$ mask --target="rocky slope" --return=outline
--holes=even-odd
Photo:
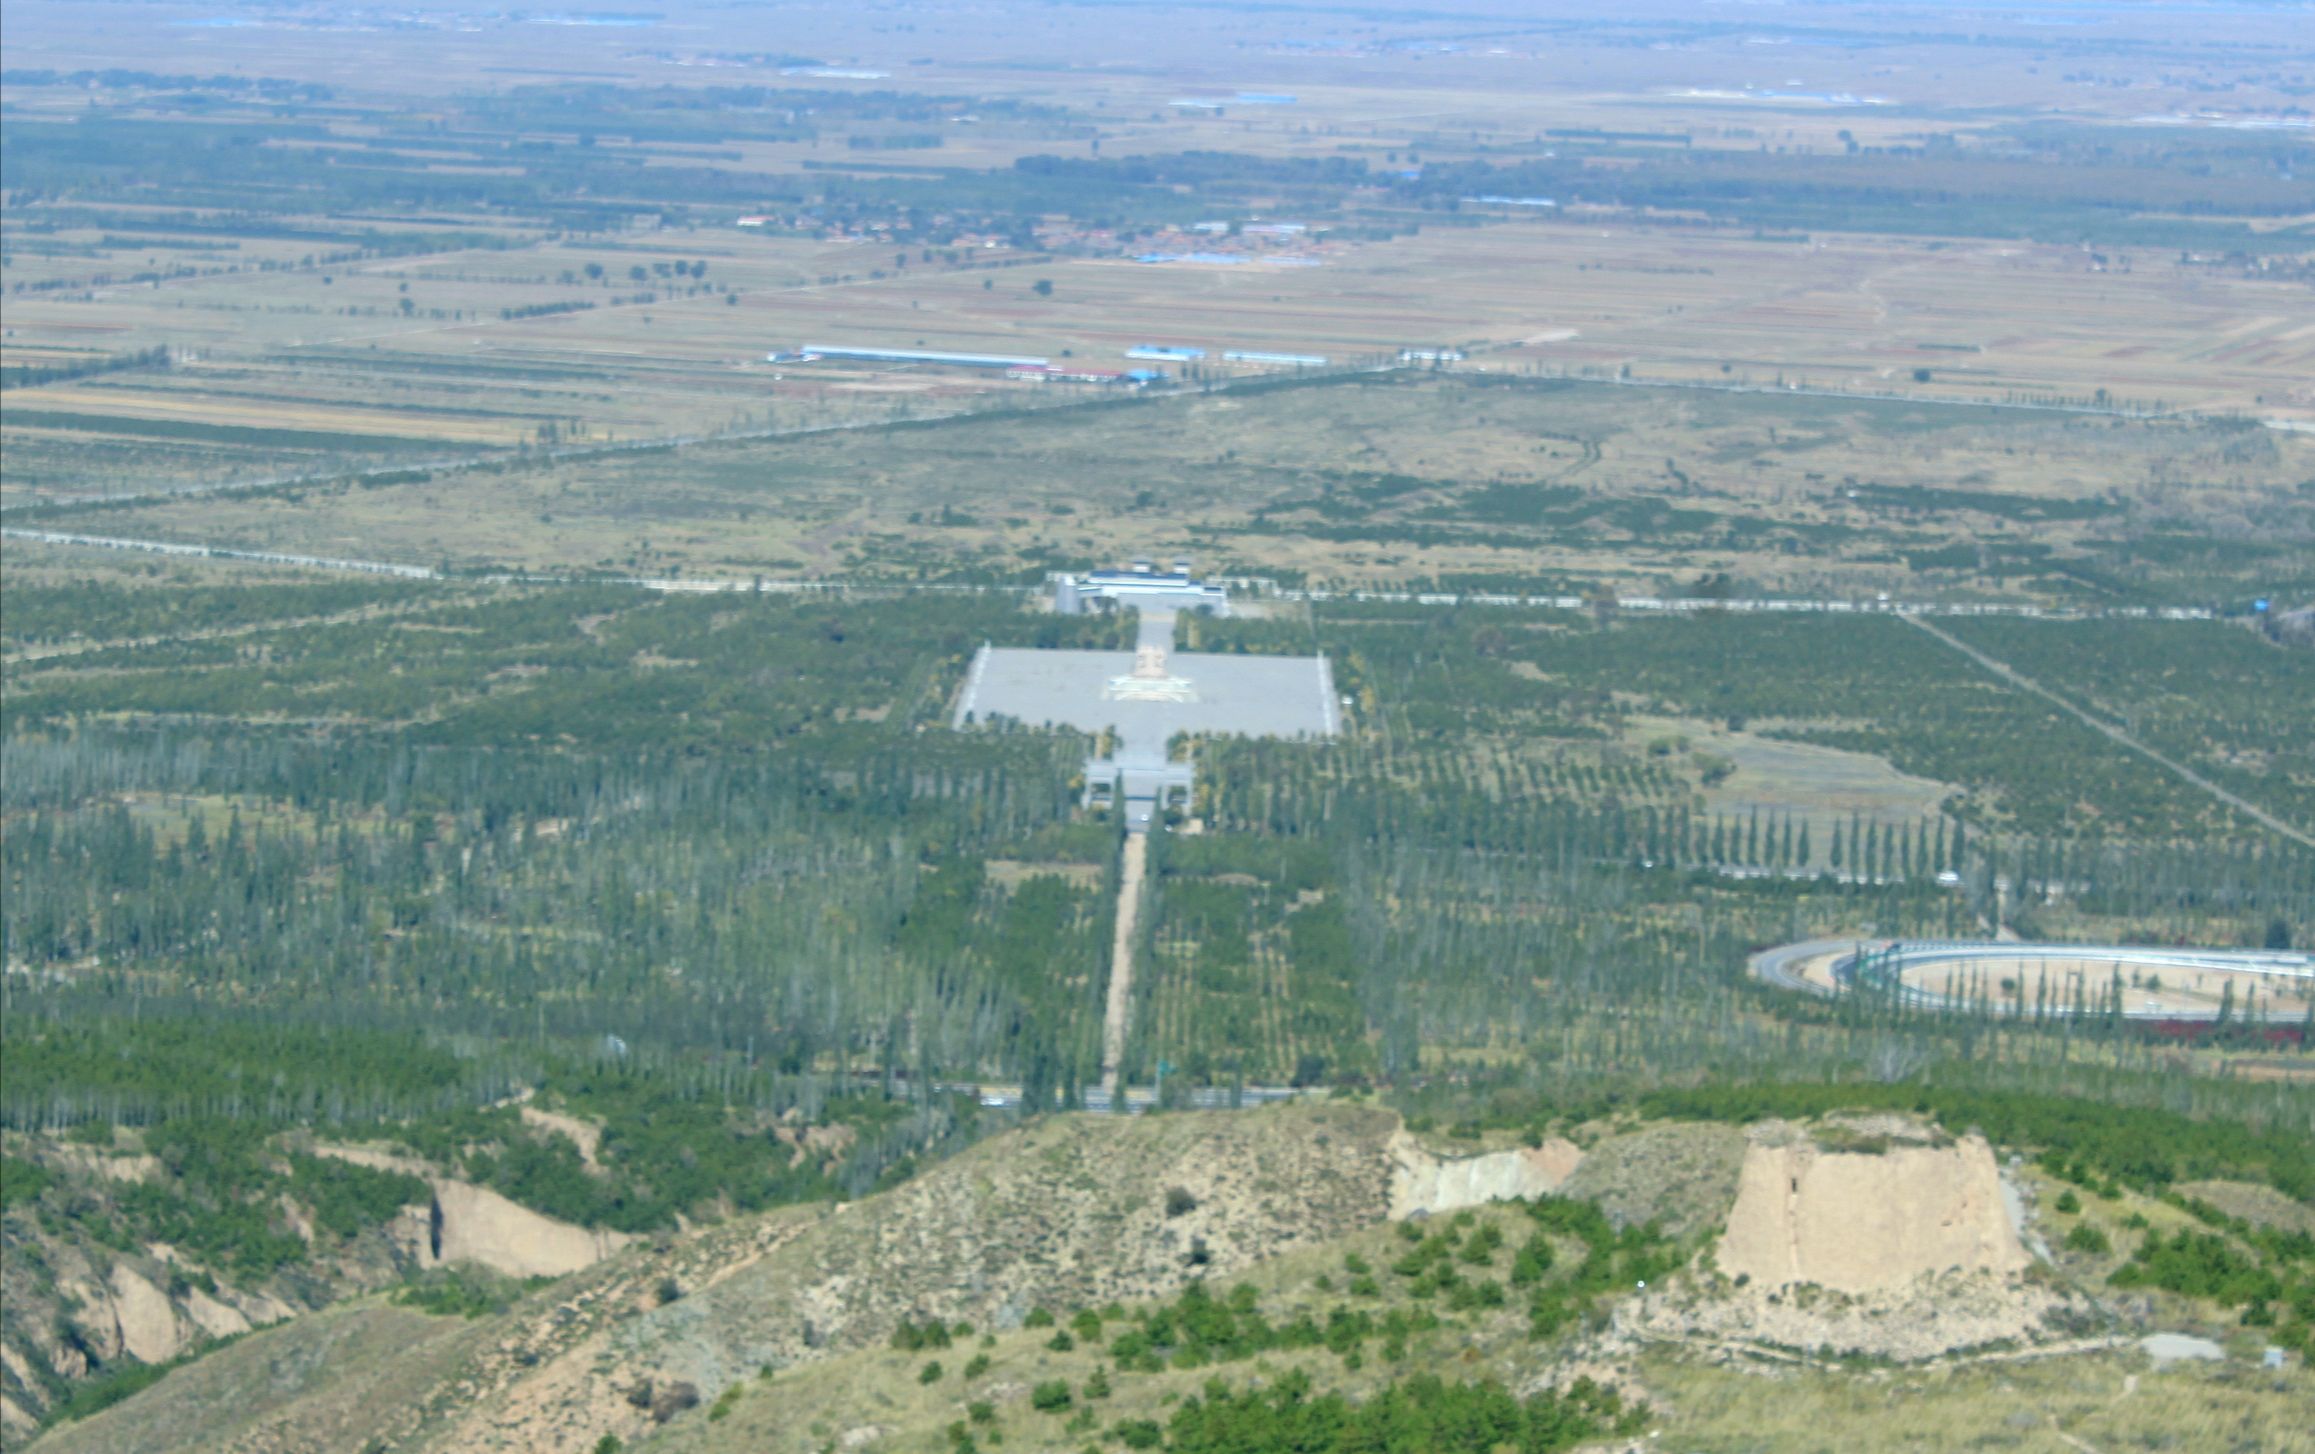
[[[627,1245],[488,1319],[426,1318],[370,1297],[235,1342],[109,1411],[39,1441],[57,1451],[588,1451],[609,1434],[632,1446],[814,1450],[854,1433],[865,1450],[935,1449],[962,1407],[924,1362],[887,1346],[902,1324],[970,1324],[974,1341],[947,1355],[958,1368],[983,1346],[999,1363],[980,1379],[1000,1401],[1024,1402],[1043,1368],[1087,1378],[1093,1365],[1053,1343],[1043,1315],[1169,1299],[1193,1282],[1251,1283],[1322,1323],[1347,1295],[1382,1298],[1368,1306],[1447,1312],[1395,1267],[1427,1227],[1498,1218],[1505,1233],[1468,1274],[1504,1276],[1529,1224],[1517,1208],[1453,1210],[1498,1196],[1584,1195],[1617,1226],[1671,1225],[1696,1265],[1622,1292],[1540,1340],[1530,1332],[1524,1296],[1464,1307],[1402,1360],[1370,1361],[1351,1391],[1434,1359],[1529,1390],[1581,1371],[1624,1381],[1650,1348],[1852,1349],[1915,1358],[2003,1338],[2029,1342],[2074,1330],[2079,1302],[2033,1278],[2005,1215],[2000,1176],[1985,1145],[1914,1126],[1636,1127],[1579,1151],[1564,1142],[1458,1159],[1425,1150],[1385,1110],[1309,1102],[1266,1109],[1139,1118],[1053,1117],[1004,1134],[860,1204],[799,1207]],[[1313,1367],[1339,1381],[1358,1366],[1318,1350]],[[1351,1295],[1343,1278],[1372,1267],[1383,1289]],[[718,1422],[696,1407],[728,1394],[742,1412]],[[1585,1250],[1557,1232],[1563,1277]],[[807,1437],[786,1411],[808,1408],[824,1433]]]
[[[937,1318],[1016,1328],[1035,1311],[1166,1294],[1199,1277],[1224,1276],[1386,1219],[1396,1116],[1368,1108],[1313,1105],[1124,1120],[1059,1116],[981,1145],[893,1190],[855,1205],[798,1208],[629,1246],[496,1319],[403,1333],[411,1314],[369,1301],[239,1342],[169,1376],[164,1386],[41,1441],[43,1449],[270,1450],[341,1448],[353,1399],[333,1362],[289,1353],[317,1341],[362,1348],[408,1336],[412,1346],[393,1406],[373,1416],[365,1437],[395,1449],[588,1450],[605,1431],[636,1438],[696,1391],[883,1341],[902,1319]]]
[[[93,1372],[129,1361],[161,1364],[215,1339],[228,1338],[299,1315],[349,1294],[390,1283],[400,1275],[403,1256],[391,1239],[374,1233],[343,1242],[315,1236],[309,1221],[291,1219],[315,1255],[298,1265],[252,1276],[214,1267],[168,1243],[131,1241],[113,1223],[96,1223],[109,1199],[164,1175],[155,1158],[136,1154],[106,1155],[81,1147],[12,1136],[9,1154],[43,1169],[58,1185],[50,1200],[80,1209],[78,1218],[52,1217],[17,1208],[0,1223],[0,1447],[15,1448],[29,1438],[50,1409]]]
[[[277,1211],[303,1244],[301,1257],[258,1271],[165,1242],[135,1239],[115,1212],[115,1199],[145,1185],[164,1186],[168,1173],[157,1158],[129,1149],[106,1152],[51,1138],[11,1135],[8,1153],[51,1178],[54,1186],[38,1205],[14,1209],[0,1222],[0,1298],[0,1448],[13,1449],[30,1439],[48,1413],[91,1376],[113,1369],[167,1363],[217,1342],[296,1318],[439,1267],[472,1264],[512,1277],[559,1276],[590,1266],[629,1240],[619,1234],[576,1227],[539,1214],[489,1190],[377,1148],[313,1145],[320,1156],[416,1176],[421,1195],[389,1219],[343,1238],[317,1226],[309,1209],[285,1198]]]

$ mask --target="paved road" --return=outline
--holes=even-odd
[[[1956,398],[1934,395],[1842,389],[1794,384],[1716,383],[1712,381],[1561,375],[1573,382],[1622,387],[1853,400],[1931,408],[1976,409],[2103,416],[2132,420],[2192,420],[2204,417],[2192,409],[2143,410],[2111,405],[2077,405],[2049,402]]]
[[[362,468],[296,472],[251,479],[197,483],[88,498],[31,502],[0,508],[0,516],[36,511],[63,514],[145,503],[262,492],[291,486],[354,483],[419,473],[442,475],[506,463],[514,456],[504,449]],[[528,463],[566,462],[683,448],[701,444],[763,441],[886,428],[894,421],[882,416],[835,421],[536,447],[521,457]],[[984,412],[1061,411],[1107,405],[1117,396],[1107,393],[1008,393],[977,396],[963,408],[910,417],[910,425],[969,419]],[[1147,391],[1152,399],[1216,393],[1274,382],[1279,375],[1266,374],[1193,385],[1176,383]],[[1385,362],[1350,361],[1318,373],[1348,376],[1393,372],[1400,366]]]
[[[1794,965],[1823,954],[1849,950],[1866,941],[1855,938],[1813,940],[1781,946],[1753,954],[1748,961],[1748,970],[1756,978],[1775,987],[1793,992],[1829,997],[1833,992],[1795,973]]]
[[[1915,615],[1904,619],[2004,680],[2046,700],[2121,745],[2140,754],[2209,795],[2285,837],[2310,848],[2315,848],[2315,837],[2229,791],[2116,726],[2096,716],[2002,662]]]
[[[2059,621],[2107,619],[2217,620],[2220,614],[2206,608],[2166,607],[2051,608],[2038,605],[1823,598],[1738,598],[1723,600],[1631,596],[1614,599],[1616,611],[1645,614],[1771,614],[1892,615],[1915,621],[1924,616],[1990,616]],[[1039,587],[1003,584],[855,582],[839,577],[812,579],[747,579],[568,576],[506,572],[448,578],[494,583],[623,585],[666,593],[899,594],[925,593],[1041,595]],[[427,579],[447,578],[431,567],[401,562],[326,557],[183,542],[11,527],[0,529],[0,537],[60,545]],[[1294,602],[1347,601],[1452,608],[1463,606],[1577,610],[1593,605],[1587,598],[1489,593],[1435,593],[1280,589],[1257,577],[1229,582],[1264,599]]]

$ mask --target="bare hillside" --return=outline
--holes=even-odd
[[[802,1206],[630,1244],[489,1317],[427,1317],[372,1296],[245,1337],[38,1446],[63,1451],[539,1451],[584,1454],[612,1435],[628,1447],[811,1454],[829,1447],[939,1454],[960,1417],[995,1421],[1010,1448],[1081,1449],[1097,1427],[1161,1425],[1210,1378],[1303,1376],[1357,1401],[1417,1371],[1495,1381],[1523,1399],[1575,1388],[1579,1374],[1681,1422],[1700,1413],[1660,1386],[1696,1384],[1666,1356],[1791,1374],[1833,1350],[1951,1369],[1993,1349],[2091,1353],[2128,1345],[2139,1327],[2068,1288],[2068,1262],[2038,1266],[2016,1229],[2033,1197],[1980,1141],[1897,1115],[1732,1127],[1663,1122],[1604,1136],[1579,1155],[1572,1141],[1461,1158],[1434,1156],[1383,1109],[1317,1102],[1236,1113],[1049,1118],[991,1140],[901,1186],[853,1204]]]
[[[1165,1295],[1198,1277],[1225,1275],[1382,1221],[1387,1214],[1396,1116],[1366,1108],[1317,1105],[1132,1119],[1059,1116],[989,1142],[899,1188],[857,1204],[738,1220],[700,1234],[636,1244],[530,1298],[503,1317],[472,1323],[427,1320],[371,1301],[254,1335],[171,1376],[162,1386],[41,1442],[57,1450],[266,1450],[357,1448],[387,1436],[395,1449],[587,1450],[606,1431],[632,1438],[681,1406],[682,1390],[718,1390],[743,1377],[883,1341],[901,1320],[934,1317],[994,1328],[1018,1327],[1033,1311]]]

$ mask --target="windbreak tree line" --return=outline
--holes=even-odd
[[[1087,1077],[1112,903],[1099,887],[1045,874],[1011,887],[987,881],[981,858],[1065,815],[1067,759],[1048,738],[1017,737],[944,763],[922,754],[853,759],[840,768],[785,759],[693,760],[650,753],[613,765],[550,753],[433,753],[395,796],[442,788],[449,809],[324,801],[307,810],[265,793],[283,784],[269,774],[197,773],[209,794],[145,789],[137,803],[26,812],[0,848],[10,958],[57,969],[45,992],[14,991],[15,1008],[31,1017],[176,1002],[258,1005],[299,1022],[564,1041],[614,1035],[629,1042],[734,1052],[781,1068],[961,1076],[1020,1074],[1055,1088]]]
[[[1334,743],[1189,739],[1205,836],[1155,840],[1132,1071],[1147,1078],[1164,1062],[1176,1083],[1409,1083],[1521,1057],[1550,1084],[1587,1076],[1914,1074],[1987,1054],[2016,1072],[2142,1054],[2116,1016],[2044,1005],[2023,1028],[1992,1025],[2005,1005],[1958,1017],[1924,1013],[1885,993],[1803,1005],[1748,983],[1742,966],[1755,949],[1821,934],[1916,938],[1989,938],[1997,924],[2074,940],[2274,946],[2304,935],[2315,894],[2315,855],[2264,831],[2245,831],[2210,799],[1897,620],[1712,617],[1597,622],[1576,612],[1326,602],[1306,621],[1282,615],[1178,620],[1176,642],[1205,651],[1327,652],[1354,729]],[[1885,756],[1901,768],[1961,784],[1934,812],[1908,818],[1758,801],[1778,790],[1738,776],[1733,807],[1715,793],[1732,765],[1663,723],[1664,718]],[[2291,752],[2293,733],[2213,691],[2230,748]],[[2217,626],[2221,677],[2263,664],[2275,651],[2232,627]],[[2170,656],[2163,689],[2177,700],[2196,690],[2192,652]],[[2164,623],[2103,623],[2078,641],[2095,658],[2111,635]]]
[[[1471,606],[1435,608],[1343,602],[1323,606],[1314,629],[1378,752],[1399,753],[1509,734],[1582,742],[1619,739],[1637,716],[1682,717],[1885,758],[1900,771],[1962,789],[1950,811],[1975,829],[2155,842],[2267,836],[2203,793],[2036,697],[2000,681],[1929,635],[1889,615],[1632,615],[1599,622],[1576,612]],[[2302,792],[2304,744],[2288,727],[2315,701],[2315,666],[2227,623],[1997,621],[1990,618],[1957,625],[1955,633],[2180,755],[2218,765],[2213,774],[2288,819]],[[1310,653],[1313,631],[1276,620],[1229,619],[1198,624],[1200,650]]]
[[[804,1194],[711,1138],[862,1089],[912,1107],[831,1174],[857,1190],[957,1133],[947,1090],[985,1080],[1018,1085],[1029,1107],[1071,1104],[1095,1073],[1114,915],[1117,829],[1077,806],[1084,741],[1023,723],[948,730],[951,693],[980,641],[1115,647],[1132,621],[1028,615],[1005,596],[649,597],[619,586],[574,585],[327,595],[310,586],[197,611],[248,614],[254,630],[141,640],[153,612],[137,592],[90,588],[83,651],[12,662],[0,762],[0,931],[13,966],[0,1119],[30,1129],[212,1118],[264,1126],[430,1126],[429,1157],[590,1225],[652,1225],[728,1170],[742,1198]],[[2227,835],[2100,740],[2050,753],[1952,653],[1899,622],[1711,619],[1596,624],[1569,613],[1347,606],[1314,621],[1199,620],[1202,649],[1327,650],[1352,701],[1352,733],[1331,744],[1193,739],[1204,834],[1153,837],[1125,1073],[1137,1084],[1417,1086],[1513,1064],[1537,1084],[1736,1075],[1905,1078],[1985,1061],[2004,1082],[2081,1085],[2148,1055],[2108,1020],[1937,1016],[1885,995],[1796,1004],[1743,977],[1749,951],[1819,933],[1958,938],[1988,932],[2000,880],[2013,923],[2228,942],[2304,935],[2315,855]],[[1739,721],[1805,741],[1848,740],[1969,785],[1934,813],[1904,819],[1714,804],[1703,759],[1631,731],[1643,703],[1659,715]],[[482,1112],[525,1086],[568,1098],[600,1070],[607,1117],[669,1135],[607,1141],[622,1189],[592,1184],[571,1147]],[[45,638],[74,619],[69,593],[40,603]],[[622,1074],[677,1098],[663,1112],[615,1087]]]
[[[541,1056],[615,1041],[645,1061],[735,1065],[748,1076],[862,1078],[887,1090],[988,1077],[1022,1083],[1034,1105],[1070,1097],[1094,1073],[1113,896],[1114,833],[1074,821],[1081,742],[1065,733],[945,730],[948,694],[981,639],[1108,645],[1131,621],[1035,618],[1004,597],[948,597],[935,617],[910,598],[659,598],[607,587],[408,594],[420,607],[385,620],[358,610],[379,598],[296,588],[245,604],[261,628],[222,639],[177,636],[9,665],[0,922],[10,963],[10,1067],[0,1102],[11,1125],[59,1127],[94,1118],[140,1123],[182,1115],[369,1120],[473,1104],[536,1075]],[[144,1075],[70,1048],[75,1026],[176,1017],[282,1038],[214,1076],[180,1054],[178,1075]],[[411,1044],[530,1048],[407,1062],[410,1076],[296,1047],[354,1030],[411,1037]],[[90,588],[89,633],[132,637],[153,618],[142,592]],[[351,619],[267,627],[263,620],[352,607]],[[38,603],[60,625],[74,613],[63,598]]]

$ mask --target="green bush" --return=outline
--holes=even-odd
[[[527,1281],[501,1276],[469,1263],[451,1267],[434,1269],[396,1290],[391,1301],[432,1315],[473,1319],[504,1313],[528,1290],[545,1285],[550,1279],[536,1278]]]
[[[54,1174],[35,1162],[11,1156],[0,1156],[0,1211],[36,1200],[56,1179]]]
[[[53,1425],[81,1420],[100,1412],[155,1384],[174,1367],[175,1363],[144,1364],[130,1360],[102,1369],[92,1377],[73,1385],[68,1395],[50,1410],[46,1423]]]
[[[1548,1454],[1611,1434],[1629,1438],[1645,1426],[1645,1408],[1625,1408],[1616,1393],[1580,1378],[1564,1394],[1546,1390],[1521,1401],[1493,1381],[1453,1385],[1427,1374],[1388,1385],[1358,1405],[1335,1393],[1314,1396],[1310,1374],[1297,1368],[1262,1389],[1233,1393],[1221,1379],[1209,1380],[1200,1398],[1187,1399],[1174,1413],[1167,1431],[1174,1454],[1235,1454],[1251,1450],[1294,1450],[1301,1454],[1345,1454],[1373,1449],[1419,1450],[1426,1454],[1491,1454],[1506,1447],[1527,1454]]]
[[[317,1225],[347,1240],[363,1229],[389,1221],[405,1206],[430,1200],[431,1190],[422,1178],[406,1173],[376,1169],[332,1158],[294,1154],[290,1157],[289,1191],[312,1211]]]

